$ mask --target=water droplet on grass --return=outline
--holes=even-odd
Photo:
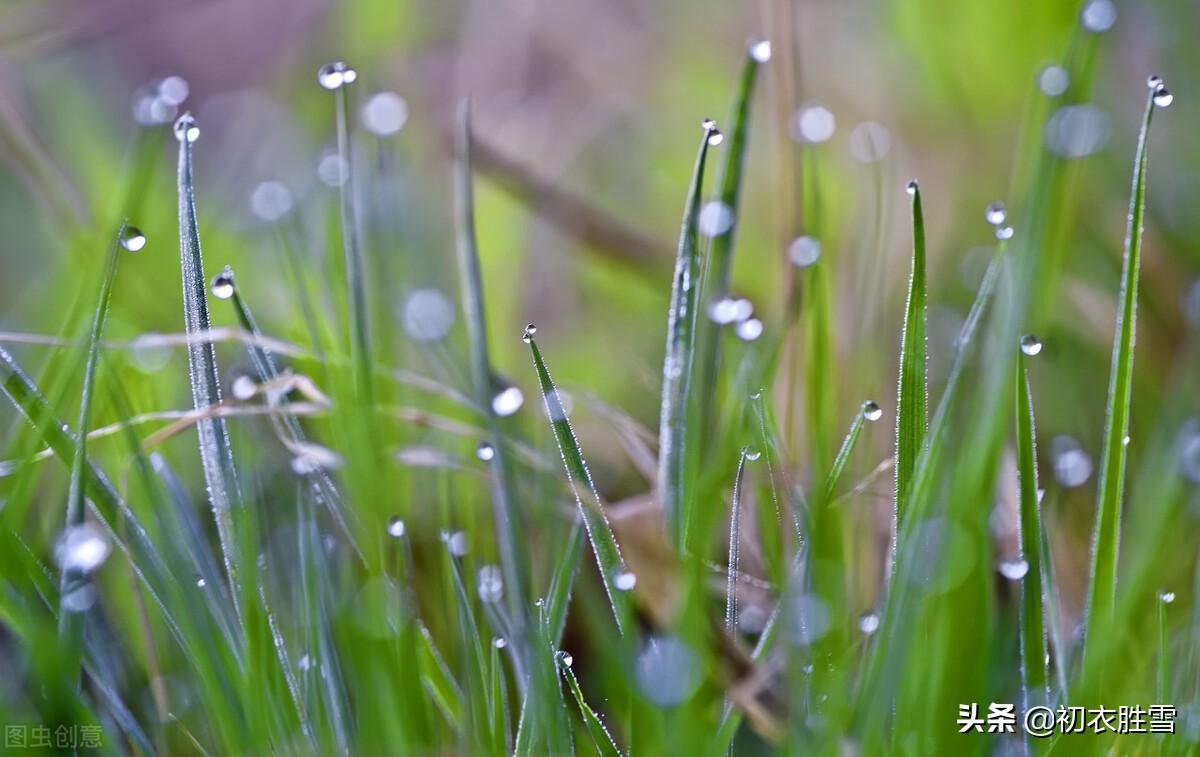
[[[196,586],[199,588],[205,588],[207,585],[206,580],[203,576],[197,575],[196,578]]]
[[[995,230],[995,237],[998,239],[1003,241],[1011,239],[1014,235],[1015,231],[1013,226],[1006,224],[998,226]]]
[[[524,400],[523,392],[517,386],[507,386],[494,395],[492,401],[492,408],[494,413],[498,416],[505,417],[513,415],[523,406]]]
[[[1156,74],[1152,74],[1147,77],[1146,84],[1149,89],[1154,90],[1163,85],[1163,80],[1161,76]]]
[[[792,264],[802,268],[810,266],[817,262],[821,253],[821,245],[818,239],[805,235],[796,238],[788,247],[788,257]]]
[[[55,546],[55,559],[61,569],[86,573],[94,571],[103,564],[111,552],[111,547],[103,531],[91,522],[86,522],[81,525],[67,528],[60,536]]]
[[[573,656],[564,650],[558,650],[556,657],[557,661],[562,665],[569,667],[573,666]]]
[[[636,586],[637,580],[635,573],[627,571],[618,571],[613,578],[613,587],[620,591],[630,591]]]
[[[863,403],[861,410],[864,418],[868,421],[873,422],[879,420],[882,416],[883,412],[881,407],[874,400],[869,400]]]
[[[256,393],[258,388],[256,383],[249,376],[241,375],[234,380],[231,386],[231,392],[234,398],[240,401],[245,401],[251,399]]]
[[[394,538],[400,538],[404,536],[406,532],[406,525],[404,520],[398,516],[395,516],[388,520],[387,529],[388,535]]]
[[[451,554],[456,557],[462,557],[466,555],[468,551],[468,545],[465,532],[460,530],[451,532],[443,531],[441,535],[442,540],[447,546]]]
[[[379,137],[391,136],[399,132],[406,123],[409,113],[407,104],[403,98],[393,92],[380,92],[370,98],[362,108],[362,122],[367,131]]]
[[[816,144],[823,143],[831,139],[836,130],[836,119],[830,110],[820,104],[813,104],[801,108],[794,114],[790,129],[791,138],[795,141]]]
[[[1153,101],[1155,105],[1161,108],[1165,108],[1171,105],[1173,101],[1173,94],[1164,86],[1161,85],[1154,90]]]
[[[750,56],[758,63],[765,63],[770,60],[772,53],[771,42],[766,39],[757,39],[751,41],[748,48]]]
[[[749,300],[742,298],[725,297],[709,303],[708,316],[715,324],[724,325],[742,321],[750,317],[753,311],[753,305]]]
[[[762,335],[764,328],[763,322],[756,318],[749,318],[735,325],[735,333],[740,340],[747,341],[752,341],[756,340]]]
[[[484,565],[479,570],[477,576],[477,591],[480,601],[487,603],[493,603],[499,601],[503,592],[503,584],[500,569],[494,565]]]
[[[1069,75],[1065,68],[1056,64],[1051,64],[1042,69],[1038,78],[1038,86],[1042,93],[1050,97],[1056,97],[1064,94],[1069,85]]]
[[[1054,477],[1059,484],[1067,488],[1073,488],[1083,485],[1091,476],[1093,468],[1091,457],[1079,447],[1079,443],[1071,436],[1057,436],[1051,442],[1051,452],[1054,458]]]
[[[1170,604],[1175,601],[1176,595],[1174,591],[1166,590],[1165,589],[1160,591],[1159,596],[1159,600],[1164,604]]]
[[[323,65],[318,72],[318,82],[322,88],[332,91],[337,90],[355,81],[357,77],[357,72],[343,61],[336,61]]]
[[[709,145],[714,147],[720,145],[724,139],[723,133],[719,130],[714,128],[714,129],[709,130],[709,135],[707,140]]]
[[[1092,33],[1101,33],[1110,29],[1115,22],[1117,13],[1114,3],[1109,0],[1090,0],[1081,11],[1080,21],[1085,30]]]
[[[122,229],[119,242],[121,247],[127,251],[135,253],[143,249],[147,241],[145,236],[139,228],[127,225]]]
[[[495,449],[488,441],[481,441],[477,446],[475,451],[476,457],[482,461],[489,461],[493,459],[495,455]]]
[[[906,185],[906,191],[910,196],[914,196],[917,194],[919,187],[918,181],[914,179],[909,181]]]
[[[1020,341],[1020,348],[1023,354],[1027,356],[1036,356],[1042,351],[1043,345],[1039,338],[1033,334],[1025,334]]]
[[[536,326],[532,323],[529,323],[525,328],[522,335],[522,340],[527,344],[532,341],[532,337],[536,334],[537,330]]]
[[[720,201],[710,201],[701,208],[697,223],[699,232],[705,236],[714,237],[724,234],[730,230],[734,221],[734,214],[729,205]]]
[[[1131,442],[1131,436],[1125,435],[1121,441],[1122,446],[1128,446]]]
[[[190,93],[190,88],[188,82],[183,78],[177,75],[173,75],[163,78],[158,84],[158,97],[167,103],[173,106],[178,106],[184,102]]]
[[[871,635],[878,630],[880,623],[880,618],[875,612],[869,612],[859,617],[858,626],[861,632],[867,635]]]
[[[506,648],[508,643],[506,639],[502,637],[495,637],[492,641],[492,645],[497,649],[502,649]]]
[[[186,112],[174,122],[173,131],[176,139],[182,142],[186,139],[187,143],[193,143],[200,137],[200,131],[195,119],[189,112]]]
[[[235,284],[233,271],[231,267],[226,266],[221,273],[217,274],[213,279],[211,283],[211,290],[214,296],[223,300],[229,299],[234,293]]]
[[[761,451],[755,448],[748,447],[744,450],[744,454],[747,461],[753,462],[759,460],[761,457]]]
[[[988,205],[985,211],[985,218],[990,225],[994,226],[998,226],[1002,224],[1006,221],[1007,215],[1006,207],[1003,202],[997,201]]]
[[[1004,561],[999,564],[998,569],[1001,574],[1006,578],[1010,580],[1019,580],[1025,577],[1028,572],[1029,566],[1028,562],[1022,559],[1016,560]]]

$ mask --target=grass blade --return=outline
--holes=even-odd
[[[912,198],[913,247],[912,270],[905,314],[898,385],[895,464],[896,499],[895,503],[897,535],[904,519],[907,500],[916,464],[926,433],[928,408],[926,324],[927,289],[924,221],[919,187],[914,179],[906,186]]]
[[[197,222],[192,175],[192,143],[200,133],[191,114],[184,113],[175,124],[175,131],[179,141],[178,174],[178,206],[185,331],[189,335],[196,335],[211,329],[207,298],[207,288]],[[240,609],[231,507],[240,501],[240,493],[225,420],[219,417],[202,417],[196,424],[199,439],[201,460],[235,609]],[[221,399],[220,380],[214,345],[208,341],[193,341],[187,346],[194,409],[200,410],[219,403]]]
[[[1100,629],[1112,624],[1115,604],[1121,514],[1126,464],[1131,400],[1140,260],[1143,225],[1148,134],[1155,105],[1156,88],[1152,87],[1147,97],[1137,148],[1133,173],[1123,265],[1107,402],[1105,437],[1099,482],[1083,660],[1088,663],[1088,651]]]
[[[565,678],[579,708],[586,729],[596,753],[602,757],[620,757],[621,753],[607,729],[596,713],[585,700],[582,690],[571,666],[565,658],[559,657],[559,668]]]
[[[705,163],[709,144],[719,144],[721,136],[711,119],[703,122],[704,133],[698,152],[682,221],[672,286],[664,360],[659,440],[658,485],[673,543],[681,550],[685,544],[690,508],[685,490],[687,457],[686,449],[689,418],[687,410],[695,345],[699,280],[701,270],[697,228]]]
[[[457,222],[457,253],[463,290],[462,303],[469,342],[471,375],[474,398],[484,416],[494,453],[489,462],[489,480],[493,510],[493,518],[503,579],[508,588],[504,593],[513,627],[516,659],[523,658],[527,612],[525,601],[527,594],[521,547],[516,530],[518,526],[511,483],[507,472],[505,447],[497,416],[493,408],[493,385],[487,338],[484,295],[475,228],[473,182],[471,158],[471,107],[469,99],[460,105],[457,126],[456,206]]]
[[[551,421],[553,433],[589,540],[592,546],[618,630],[623,634],[633,627],[633,607],[628,593],[617,587],[615,582],[627,572],[618,545],[603,510],[603,505],[579,448],[577,440],[559,396],[533,335],[536,329],[531,325],[526,328],[524,339],[530,346],[547,414]],[[565,613],[565,602],[557,611]],[[557,593],[567,590],[569,583]]]
[[[1043,597],[1042,543],[1043,539],[1040,515],[1036,458],[1036,436],[1032,396],[1026,368],[1018,361],[1016,381],[1016,416],[1019,495],[1021,559],[1026,562],[1027,568],[1022,584],[1021,625],[1020,630],[1025,708],[1050,702],[1046,656],[1046,627]]]
[[[106,256],[99,295],[85,345],[86,353],[78,420],[78,437],[71,463],[65,527],[69,530],[83,525],[85,517],[84,487],[87,464],[86,440],[89,427],[96,372],[100,351],[100,343],[108,316],[110,299],[116,272],[119,240],[126,228],[123,224],[112,242]],[[74,592],[83,588],[89,580],[85,572],[70,565],[69,560],[62,568],[60,588],[59,635],[65,646],[64,655],[70,662],[72,676],[77,682],[79,657],[81,652],[83,615],[69,608],[67,598]]]
[[[833,501],[834,492],[855,447],[865,421],[878,419],[880,410],[877,404],[872,401],[865,401],[856,416],[836,455],[824,485],[824,501],[828,503]]]
[[[744,448],[740,454],[732,491],[729,526],[729,539],[727,569],[725,626],[731,633],[736,630],[737,614],[737,588],[739,571],[740,533],[740,507],[742,495],[742,483],[748,450]]]
[[[422,683],[436,706],[456,732],[462,732],[464,715],[463,693],[451,675],[443,659],[437,649],[431,634],[424,624],[420,624],[419,631],[420,636],[419,659]]]

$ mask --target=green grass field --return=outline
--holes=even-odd
[[[188,11],[115,2],[100,15],[21,0],[0,13],[0,265],[0,714],[6,754],[949,754],[1191,754],[1200,752],[1200,213],[1200,155],[1194,133],[1200,9],[1185,3],[792,3],[518,3],[204,4]]]

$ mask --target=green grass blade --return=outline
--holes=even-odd
[[[834,459],[824,485],[824,502],[831,502],[834,497],[834,493],[854,449],[865,422],[869,420],[877,420],[881,411],[873,401],[865,401],[856,415]]]
[[[1027,569],[1022,581],[1022,601],[1020,615],[1020,626],[1025,707],[1048,704],[1049,694],[1046,655],[1046,631],[1042,560],[1042,534],[1036,460],[1036,435],[1032,395],[1025,366],[1018,362],[1016,380],[1016,435],[1018,466],[1021,558],[1026,562]]]
[[[78,437],[71,463],[65,527],[69,530],[81,526],[85,518],[84,488],[87,465],[87,452],[86,441],[89,428],[97,365],[99,361],[100,343],[108,316],[111,295],[116,272],[119,240],[125,229],[123,224],[110,244],[104,265],[99,295],[85,345],[86,353],[78,420]],[[64,646],[64,656],[69,660],[73,670],[72,675],[77,681],[83,629],[83,615],[68,608],[66,600],[74,591],[81,590],[89,580],[85,572],[65,564],[62,568],[60,588],[59,634]]]
[[[488,710],[491,741],[490,746],[496,754],[508,753],[511,747],[511,740],[509,727],[508,700],[500,646],[494,638],[489,651],[489,681],[488,694],[489,706]]]
[[[447,666],[437,649],[431,634],[425,624],[420,624],[419,666],[422,682],[434,703],[450,725],[457,732],[461,732],[463,728],[464,714],[463,693],[451,675]]]
[[[620,757],[621,753],[607,729],[596,713],[586,701],[581,688],[570,664],[560,657],[559,662],[559,667],[576,701],[586,729],[596,753],[602,757]]]
[[[732,632],[736,630],[737,614],[737,590],[739,570],[740,538],[740,508],[742,496],[742,483],[748,450],[744,448],[740,454],[732,491],[730,512],[727,569],[725,623],[726,630]]]
[[[198,230],[192,175],[192,142],[199,129],[190,115],[185,113],[174,127],[179,140],[178,175],[178,206],[185,331],[190,336],[209,331],[211,327],[207,297],[207,285]],[[236,611],[239,607],[236,555],[231,508],[241,500],[232,451],[224,418],[218,417],[203,417],[196,423],[202,465],[217,529],[222,554]],[[221,400],[220,377],[212,341],[189,341],[188,354],[193,403],[197,410],[218,404]]]
[[[506,450],[498,419],[493,407],[493,376],[488,349],[483,287],[475,227],[473,181],[471,158],[471,108],[469,100],[460,105],[457,124],[456,208],[457,222],[457,254],[463,291],[462,306],[468,335],[473,396],[484,416],[494,453],[489,462],[489,477],[495,530],[508,610],[512,623],[518,660],[524,656],[520,649],[526,645],[527,595],[523,555],[517,535],[518,522],[512,485],[508,474]]]
[[[582,552],[586,531],[585,526],[577,520],[573,525],[565,545],[553,569],[548,595],[546,599],[548,634],[556,648],[561,639],[565,628],[567,611]]]
[[[617,579],[627,572],[617,543],[604,512],[603,506],[556,388],[533,335],[535,330],[531,324],[525,331],[525,339],[530,347],[546,410],[571,488],[596,559],[618,630],[623,634],[633,628],[633,605],[627,591],[623,591],[616,586]],[[568,583],[556,593],[567,590]],[[559,611],[565,613],[565,603]]]
[[[919,187],[914,180],[907,185],[912,199],[913,247],[911,276],[905,313],[898,385],[895,464],[896,501],[895,505],[897,534],[905,515],[906,505],[917,460],[926,434],[928,408],[926,322],[927,295],[924,221]]]
[[[1130,198],[1124,257],[1107,401],[1105,437],[1100,470],[1084,648],[1084,661],[1103,665],[1103,660],[1088,660],[1088,650],[1100,630],[1113,622],[1116,592],[1121,510],[1123,497],[1131,402],[1139,275],[1143,224],[1148,135],[1155,104],[1153,89],[1148,93],[1137,146]]]
[[[663,371],[659,440],[658,485],[673,543],[681,550],[685,543],[690,507],[685,489],[687,464],[688,404],[695,346],[701,263],[697,229],[705,164],[709,144],[719,143],[719,133],[712,121],[706,120],[682,220],[669,309]]]
[[[458,632],[463,646],[462,650],[465,660],[468,697],[467,702],[472,733],[480,746],[487,744],[489,732],[489,715],[486,699],[488,680],[486,661],[482,647],[479,629],[462,574],[458,559],[447,545],[444,551],[452,581],[458,620]]]

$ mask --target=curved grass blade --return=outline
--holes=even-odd
[[[86,361],[84,367],[78,421],[78,440],[75,444],[71,463],[65,527],[69,530],[81,526],[85,518],[84,486],[87,463],[86,441],[90,422],[92,401],[101,340],[107,319],[112,290],[116,272],[119,240],[125,229],[123,224],[111,243],[105,259],[99,295],[86,342]],[[73,679],[78,683],[83,630],[83,615],[67,607],[67,598],[85,586],[89,580],[85,572],[64,564],[60,584],[59,634]]]
[[[868,401],[863,403],[843,441],[836,455],[824,485],[824,501],[828,503],[833,501],[834,492],[854,449],[869,412],[875,412],[877,408],[873,402]]]
[[[897,535],[903,521],[917,459],[926,435],[928,404],[926,326],[926,310],[927,302],[925,236],[920,190],[915,180],[907,184],[912,200],[913,243],[912,270],[906,307],[900,361],[896,426],[895,475],[895,518]]]
[[[183,290],[185,331],[190,336],[209,331],[211,325],[207,300],[207,288],[197,222],[192,175],[192,134],[197,128],[190,114],[183,114],[176,125],[176,134],[180,136],[177,179],[179,228]],[[204,417],[197,422],[201,460],[236,614],[240,617],[236,555],[231,508],[241,500],[233,456],[224,419],[220,417]],[[194,408],[199,410],[219,403],[221,399],[220,380],[213,343],[205,341],[188,343],[189,367]]]
[[[586,729],[596,753],[602,757],[620,757],[622,753],[599,717],[586,701],[577,679],[570,665],[565,660],[559,658],[559,668],[565,678],[579,708]]]
[[[1120,533],[1120,520],[1125,476],[1132,387],[1140,260],[1143,225],[1148,137],[1157,91],[1153,87],[1147,97],[1137,148],[1133,173],[1117,319],[1114,340],[1106,413],[1105,443],[1100,471],[1084,649],[1084,661],[1103,665],[1103,660],[1089,660],[1088,651],[1101,629],[1110,625],[1114,618]]]
[[[517,535],[518,522],[514,507],[513,488],[507,472],[505,443],[492,402],[493,387],[487,337],[484,295],[475,228],[473,180],[471,157],[471,107],[469,99],[460,104],[457,126],[456,206],[457,226],[457,254],[463,291],[462,304],[469,343],[471,376],[474,399],[483,413],[494,452],[489,462],[489,480],[500,565],[505,586],[510,588],[504,592],[513,628],[515,658],[521,668],[527,621],[526,599],[527,595],[523,555]]]
[[[1025,702],[1025,707],[1046,705],[1050,701],[1048,682],[1042,556],[1043,537],[1040,514],[1036,460],[1036,436],[1032,396],[1025,367],[1018,361],[1016,380],[1016,419],[1020,514],[1019,527],[1022,559],[1026,562],[1027,570],[1022,582],[1021,631],[1022,668]]]
[[[733,632],[736,628],[737,616],[737,589],[739,570],[740,536],[740,509],[742,494],[742,483],[748,450],[744,448],[741,452],[735,476],[731,500],[727,572],[725,626],[727,631]]]
[[[658,485],[672,542],[681,550],[685,544],[691,505],[685,492],[687,460],[686,448],[689,425],[688,403],[694,355],[701,266],[697,228],[705,164],[709,145],[720,143],[720,133],[711,120],[706,120],[682,220],[668,318],[663,374],[659,440]]]
[[[530,347],[545,406],[567,475],[588,538],[591,543],[618,630],[622,634],[633,627],[633,607],[628,593],[617,588],[614,584],[626,571],[617,542],[604,513],[602,503],[582,455],[565,410],[533,335],[535,330],[531,324],[525,331],[525,340]],[[561,621],[557,617],[565,614],[571,579],[564,578],[554,594],[562,604],[551,608],[557,615],[548,621],[549,628],[561,628]],[[573,567],[568,571],[561,567],[556,579],[574,573]],[[574,550],[574,563],[578,563],[579,550]]]

